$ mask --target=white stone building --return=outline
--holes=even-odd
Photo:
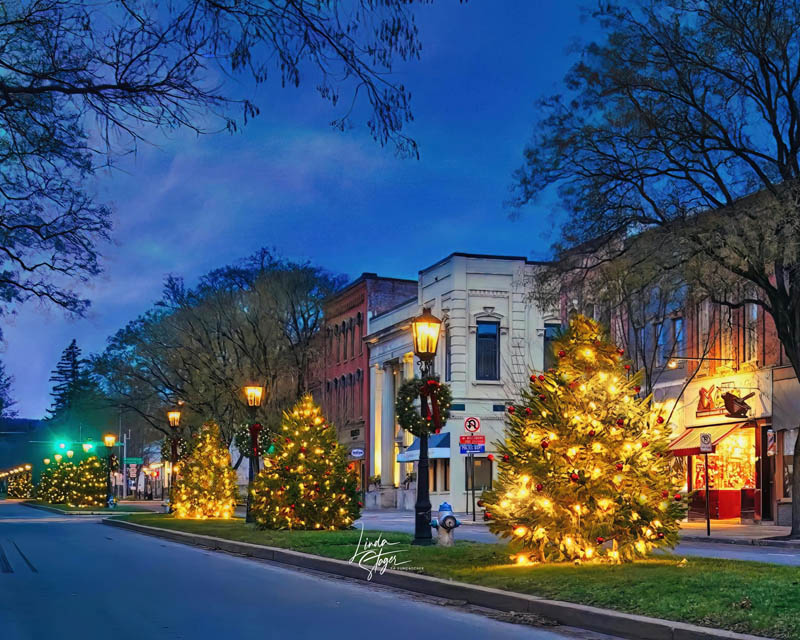
[[[413,355],[410,322],[425,306],[444,321],[434,371],[451,386],[453,401],[450,418],[440,434],[431,437],[429,483],[433,507],[446,500],[458,511],[467,510],[470,493],[468,456],[461,453],[460,437],[469,434],[464,425],[466,418],[478,418],[481,429],[472,435],[484,437],[484,451],[475,454],[475,487],[478,498],[484,488],[489,488],[496,474],[496,464],[487,458],[495,449],[495,442],[503,437],[505,407],[528,382],[531,371],[545,368],[544,356],[546,343],[560,326],[557,312],[542,313],[526,294],[537,265],[521,257],[493,256],[455,253],[419,272],[418,297],[369,320],[367,341],[369,347],[371,380],[370,415],[371,442],[376,444],[370,476],[380,475],[380,486],[373,482],[367,495],[367,507],[413,509],[415,482],[404,482],[415,469],[419,446],[411,436],[398,428],[395,418],[394,397],[402,381],[417,373]]]

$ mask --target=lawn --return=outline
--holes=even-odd
[[[118,513],[122,512],[127,513],[140,512],[147,513],[148,510],[137,506],[120,504],[114,509],[110,509],[106,507],[83,507],[71,506],[64,504],[54,504],[33,500],[28,502],[32,504],[55,508],[63,511],[80,513],[81,512],[114,513]]]
[[[460,542],[453,548],[404,546],[412,540],[408,533],[381,533],[386,541],[405,543],[398,547],[408,551],[401,557],[410,561],[409,566],[422,567],[424,574],[497,588],[661,618],[676,620],[777,638],[800,639],[800,572],[799,568],[750,562],[695,558],[680,566],[681,557],[668,555],[622,566],[568,564],[518,567],[508,563],[510,553],[505,545]],[[166,514],[122,516],[127,520],[147,525],[296,550],[339,559],[349,559],[355,550],[361,531],[316,532],[258,531],[240,520],[178,520]],[[374,541],[378,531],[365,531],[364,535]]]

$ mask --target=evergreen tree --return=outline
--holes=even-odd
[[[227,448],[222,444],[218,425],[213,422],[206,422],[194,436],[190,455],[176,465],[175,469],[178,475],[173,488],[173,508],[177,518],[231,518],[234,511],[237,495],[236,472],[232,469],[230,454]]]
[[[17,411],[11,408],[17,403],[11,398],[11,387],[14,380],[12,376],[6,374],[4,363],[0,362],[0,418],[11,418],[17,416]]]
[[[69,477],[69,483],[66,489],[66,503],[72,506],[84,507],[95,506],[101,507],[105,506],[107,485],[106,474],[106,465],[96,456],[91,456],[78,464],[72,471]]]
[[[685,499],[679,492],[680,483],[671,471],[668,456],[669,435],[662,417],[651,411],[651,397],[639,399],[638,375],[630,376],[622,351],[605,339],[595,321],[578,315],[555,345],[558,367],[547,374],[534,376],[520,403],[508,407],[505,443],[500,443],[499,477],[494,489],[483,496],[491,531],[512,539],[512,547],[518,548],[517,562],[557,560],[588,561],[598,559],[617,562],[647,555],[654,547],[673,546],[678,542],[679,521],[685,514]]]
[[[361,504],[358,498],[356,474],[348,470],[346,453],[339,443],[334,428],[327,423],[310,395],[306,394],[291,410],[284,413],[280,432],[273,437],[273,452],[264,459],[264,468],[253,483],[251,509],[260,528],[279,529],[337,529],[349,527],[359,516]]]
[[[31,472],[24,472],[15,474],[9,477],[7,494],[9,498],[28,498],[32,497],[33,493],[32,475]]]
[[[74,338],[71,343],[64,350],[59,361],[51,374],[50,381],[53,385],[50,395],[53,399],[51,407],[47,410],[50,419],[69,413],[75,406],[81,394],[87,391],[90,386],[90,381],[86,366],[86,361],[81,357],[82,353]]]

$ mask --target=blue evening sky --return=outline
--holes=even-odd
[[[521,220],[511,221],[502,203],[508,198],[512,172],[521,164],[523,147],[531,134],[537,97],[561,90],[560,81],[573,59],[566,51],[576,37],[587,37],[592,25],[581,21],[578,3],[540,0],[472,0],[466,4],[446,0],[416,10],[423,44],[422,60],[402,65],[397,74],[411,91],[415,120],[406,130],[420,144],[421,160],[398,159],[390,148],[381,148],[361,126],[343,133],[331,129],[332,109],[315,94],[313,81],[295,89],[240,87],[261,106],[261,114],[236,135],[201,136],[182,131],[168,137],[150,136],[152,143],[120,163],[121,171],[99,176],[98,191],[114,205],[114,245],[103,248],[105,273],[86,289],[93,306],[85,319],[67,319],[59,312],[28,304],[5,327],[4,361],[15,378],[14,392],[21,417],[41,417],[49,403],[49,374],[63,349],[74,336],[85,353],[102,350],[107,337],[158,299],[165,274],[183,274],[191,285],[200,274],[250,254],[262,246],[273,247],[286,257],[309,260],[352,278],[367,270],[394,277],[415,277],[418,270],[455,251],[547,258],[558,215],[552,204],[532,205]]]

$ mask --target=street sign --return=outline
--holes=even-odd
[[[700,453],[712,453],[713,449],[712,443],[711,434],[707,433],[700,433]]]
[[[137,476],[137,465],[135,464],[130,464],[128,470],[128,474],[130,478],[134,478],[134,480]]]
[[[460,453],[465,455],[477,453],[485,453],[485,445],[481,444],[460,444]]]
[[[466,417],[464,420],[464,427],[467,432],[472,433],[477,433],[480,429],[480,419],[476,417]]]
[[[354,458],[362,458],[364,455],[364,450],[359,448],[355,448],[350,451],[350,455]]]
[[[123,460],[125,464],[143,464],[143,458],[141,457],[127,457]]]
[[[467,444],[476,445],[481,444],[481,445],[485,444],[485,436],[481,435],[480,436],[470,435],[463,435],[459,436],[459,440],[460,444]]]

